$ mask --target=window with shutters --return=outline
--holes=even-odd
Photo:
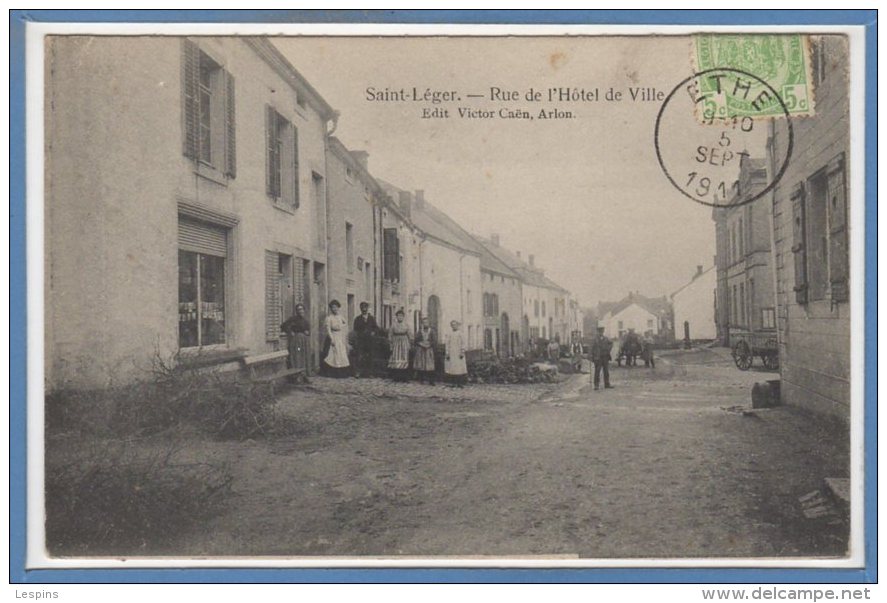
[[[178,335],[180,348],[198,348],[226,343],[225,284],[226,272],[227,240],[228,229],[184,217],[179,217],[179,238]]]
[[[398,233],[396,228],[385,228],[383,232],[383,278],[389,282],[396,283],[400,281],[400,254]]]
[[[222,68],[220,64],[201,49],[195,42],[185,39],[182,43],[183,154],[196,163],[199,173],[205,175],[221,175],[228,178],[236,178],[236,144],[235,89],[234,77]]]
[[[292,123],[270,106],[266,106],[266,193],[274,202],[277,206],[289,210],[297,209],[300,205],[298,131]]]
[[[846,180],[844,157],[843,153],[831,160],[828,165],[796,188],[792,198],[793,222],[793,250],[795,262],[795,290],[798,303],[829,299],[833,302],[844,302],[849,300],[849,236],[847,223]]]

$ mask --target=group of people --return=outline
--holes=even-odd
[[[336,378],[351,376],[359,378],[373,373],[377,339],[381,331],[366,302],[360,303],[360,313],[354,320],[352,327],[354,335],[354,366],[351,365],[352,356],[349,352],[349,324],[340,313],[341,303],[334,299],[329,304],[329,313],[323,321],[324,345],[321,354],[321,373]],[[414,372],[419,380],[434,385],[436,380],[436,353],[437,336],[428,319],[424,317],[414,337],[405,321],[405,312],[401,309],[396,312],[394,322],[388,332],[389,354],[387,365],[391,378],[397,381],[407,381]],[[294,315],[280,325],[288,340],[288,363],[291,368],[301,369],[306,380],[310,371],[310,323],[305,317],[305,307],[297,303]],[[449,381],[461,388],[467,380],[467,366],[465,348],[458,320],[450,322],[451,330],[444,338],[444,372]]]
[[[635,366],[638,354],[644,361],[646,367],[655,368],[655,360],[653,352],[653,338],[649,332],[641,339],[632,329],[617,341],[619,347],[615,352],[617,364],[621,366],[622,359],[626,359],[626,366]],[[595,390],[599,390],[602,374],[605,388],[612,388],[609,372],[609,362],[613,359],[614,349],[614,342],[604,335],[605,327],[598,327],[596,335],[592,342],[589,358],[594,365],[594,371],[593,382]]]
[[[653,354],[653,345],[654,341],[652,335],[649,331],[643,336],[638,335],[633,329],[629,329],[617,342],[617,349],[615,354],[617,365],[621,366],[624,359],[626,367],[637,366],[637,360],[639,356],[644,362],[645,367],[650,368],[655,368],[655,360]]]

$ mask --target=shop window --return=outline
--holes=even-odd
[[[196,348],[226,343],[226,315],[225,310],[226,264],[228,229],[185,217],[180,217],[178,232],[179,255],[178,262],[178,336],[180,348]]]

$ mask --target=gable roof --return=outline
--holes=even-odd
[[[713,265],[699,273],[694,274],[690,281],[689,281],[677,289],[669,295],[669,299],[673,299],[675,295],[683,290],[695,282],[700,278],[715,268],[715,266]]]
[[[665,296],[657,298],[650,298],[633,292],[618,302],[600,302],[598,308],[600,313],[599,316],[602,317],[609,313],[613,316],[620,313],[631,305],[637,305],[648,312],[656,316],[668,313],[669,307],[669,303]]]
[[[500,262],[516,272],[525,284],[538,287],[553,289],[568,293],[569,291],[545,276],[543,271],[528,264],[515,254],[506,248],[499,245],[494,244],[489,240],[474,234],[475,238],[482,242],[489,252],[495,256]]]
[[[427,201],[418,204],[413,198],[413,194],[381,179],[376,179],[384,191],[394,199],[398,199],[401,193],[408,193],[412,202],[408,218],[410,222],[427,236],[471,254],[481,256],[482,249],[478,242],[466,232],[454,221],[450,217]]]
[[[514,278],[521,279],[520,275],[511,268],[489,249],[494,246],[492,242],[476,235],[471,235],[478,243],[481,250],[481,269],[494,272]]]

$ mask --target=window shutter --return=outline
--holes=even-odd
[[[225,172],[228,177],[232,178],[236,178],[236,136],[235,117],[236,113],[235,108],[235,81],[233,76],[226,71],[222,71],[225,79],[225,109],[226,159]]]
[[[398,264],[399,258],[399,241],[396,228],[384,228],[383,245],[383,278],[392,282],[399,280],[399,268]]]
[[[293,289],[296,303],[307,304],[306,295],[305,268],[305,262],[302,258],[294,257],[293,260]]]
[[[266,288],[265,297],[265,319],[266,341],[279,341],[281,320],[281,301],[279,271],[279,253],[265,250],[265,284]]]
[[[300,204],[299,170],[299,143],[298,130],[293,124],[292,128],[293,154],[293,169],[294,191],[294,199],[293,204],[295,208],[299,208]]]
[[[295,182],[291,172],[291,167],[293,164],[293,153],[292,126],[284,122],[286,128],[281,147],[281,156],[279,160],[280,169],[279,174],[279,178],[280,188],[278,192],[282,202],[289,205],[293,205],[295,193],[293,187]],[[282,117],[278,115],[276,119],[283,121]],[[277,125],[279,130],[281,124],[279,121]]]
[[[805,192],[804,183],[799,183],[791,195],[792,205],[792,221],[793,241],[792,250],[794,258],[794,265],[795,283],[794,288],[796,300],[799,304],[806,304],[808,299],[807,259],[806,254],[806,241],[805,237],[806,229]]]
[[[280,181],[275,178],[275,162],[274,158],[276,153],[275,144],[275,138],[277,127],[277,113],[270,105],[266,105],[266,117],[265,121],[266,131],[266,192],[270,197],[275,198],[279,197],[278,182]]]
[[[200,61],[200,50],[195,43],[187,39],[182,39],[182,48],[181,80],[182,90],[182,117],[183,139],[183,154],[190,159],[196,160],[198,155],[199,123],[199,105],[198,92]]]
[[[843,153],[831,161],[828,167],[828,200],[829,238],[829,268],[832,300],[842,302],[849,300],[849,241],[847,221],[845,165]]]
[[[227,257],[227,239],[228,229],[218,226],[180,216],[178,223],[178,245],[180,249],[220,257]]]

